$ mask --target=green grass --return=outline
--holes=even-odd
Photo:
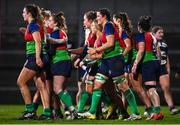
[[[180,124],[180,114],[175,115],[173,116],[169,114],[169,111],[167,107],[162,107],[162,111],[164,112],[165,116],[163,120],[157,120],[159,121],[151,120],[147,121],[143,119],[144,120],[134,121],[128,121],[112,120],[50,120],[46,121],[30,120],[17,120],[17,116],[18,118],[20,116],[22,111],[24,110],[24,106],[20,105],[0,105],[0,124]],[[139,107],[140,113],[141,111],[142,115],[144,110],[143,107]],[[42,107],[40,107],[38,111],[38,114],[40,114],[42,110]],[[179,106],[178,108],[180,108]]]

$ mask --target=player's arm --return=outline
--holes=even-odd
[[[137,53],[137,55],[132,68],[132,73],[135,73],[138,65],[142,58],[144,54],[145,48],[145,43],[143,42],[139,42],[138,45],[139,49]]]
[[[124,42],[126,46],[125,51],[124,49],[123,56],[124,56],[128,54],[132,47],[131,46],[131,40],[128,38],[127,37],[124,41]]]
[[[32,35],[35,42],[35,48],[36,56],[35,54],[36,58],[36,62],[38,66],[42,67],[43,65],[41,58],[41,37],[39,32],[37,31],[35,32],[33,32]]]
[[[47,39],[49,43],[54,44],[63,44],[67,42],[68,41],[67,37],[63,37],[62,39],[56,39],[51,37]]]
[[[36,64],[40,67],[44,66],[43,65],[43,63],[41,59],[41,36],[39,30],[39,26],[36,24],[30,24],[29,29],[29,30],[32,35],[35,42],[35,50]]]
[[[81,54],[83,52],[84,48],[85,47],[80,47],[76,49],[69,49],[68,51],[73,54]]]
[[[137,41],[138,43],[138,50],[137,55],[132,68],[132,73],[136,73],[136,70],[138,65],[142,59],[145,51],[145,44],[144,40],[145,42],[144,34],[139,34],[138,37]]]

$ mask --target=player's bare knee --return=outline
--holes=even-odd
[[[22,87],[25,83],[24,84],[20,77],[18,77],[17,81],[17,85],[20,87]]]
[[[146,90],[148,90],[150,96],[154,96],[152,95],[157,94],[156,87],[156,85],[145,85]]]
[[[94,89],[98,89],[102,88],[103,84],[99,82],[95,82],[94,87]]]
[[[94,76],[89,76],[88,79],[89,80],[93,81],[95,78]]]
[[[59,87],[54,86],[54,89],[53,87],[54,92],[56,95],[60,93],[62,90],[62,89],[57,88]]]
[[[41,91],[44,89],[46,89],[46,87],[44,83],[37,83],[37,88],[40,92]]]

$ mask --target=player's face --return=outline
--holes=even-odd
[[[28,21],[29,15],[30,13],[27,12],[26,8],[24,8],[23,11],[22,15],[24,20],[24,21]]]
[[[100,12],[97,12],[97,18],[98,24],[102,24],[104,19],[103,18],[103,17]]]
[[[155,33],[155,37],[159,40],[162,40],[164,36],[164,31],[161,29],[159,30]]]
[[[94,35],[97,31],[96,27],[94,22],[92,23],[91,24],[91,30]]]
[[[118,26],[121,25],[121,20],[118,18],[117,20],[114,16],[113,18],[113,22]]]
[[[48,23],[50,28],[52,28],[52,29],[57,26],[57,22],[56,24],[52,16],[49,18],[49,19]]]
[[[142,30],[140,26],[139,25],[137,26],[138,32],[142,33]]]
[[[45,26],[48,27],[49,25],[49,18],[48,17],[44,17],[44,20],[43,21]]]
[[[85,28],[90,28],[91,24],[91,23],[88,19],[86,15],[84,15],[84,19],[83,24]]]

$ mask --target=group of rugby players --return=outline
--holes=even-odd
[[[26,53],[27,59],[17,81],[19,87],[25,103],[25,111],[19,119],[21,120],[28,119],[38,119],[42,120],[51,119],[61,119],[66,116],[61,111],[61,105],[67,113],[66,119],[76,119],[80,118],[87,119],[116,119],[129,121],[132,120],[140,120],[142,117],[138,109],[134,92],[137,94],[145,106],[144,116],[149,120],[151,119],[156,120],[163,119],[164,115],[160,106],[160,98],[157,92],[156,87],[157,83],[160,83],[162,89],[171,114],[176,114],[180,111],[175,108],[170,91],[170,83],[169,81],[170,69],[167,46],[163,38],[164,35],[163,28],[159,26],[155,26],[151,29],[151,22],[152,18],[149,16],[140,16],[137,26],[138,32],[135,36],[132,30],[132,25],[127,13],[123,12],[114,13],[111,18],[110,11],[106,8],[100,9],[96,11],[89,11],[84,14],[85,41],[83,42],[81,47],[77,49],[68,49],[67,46],[68,39],[66,22],[63,11],[56,14],[54,14],[47,10],[40,9],[38,6],[29,4],[24,7],[23,14],[24,21],[28,23],[27,27],[21,27],[20,32],[24,33],[24,37],[26,44]],[[66,88],[67,88],[66,81],[70,76],[72,68],[72,62],[74,62],[74,66],[78,71],[78,91],[76,98],[77,107],[73,105],[71,97]],[[32,100],[30,91],[26,82],[33,79],[37,88],[37,90]],[[40,99],[42,102],[44,111],[38,118],[36,113]],[[86,105],[89,99],[90,96],[91,103],[88,111]],[[132,112],[127,112],[127,106],[129,106]]]

